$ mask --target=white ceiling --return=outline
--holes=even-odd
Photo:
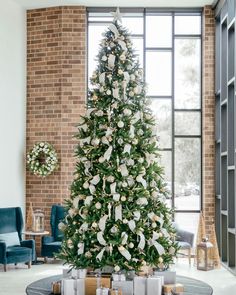
[[[97,7],[110,7],[112,6],[117,7],[201,7],[205,5],[211,5],[216,1],[212,0],[128,0],[130,1],[124,0],[13,0],[26,9],[40,8],[47,7],[67,5],[77,5]]]

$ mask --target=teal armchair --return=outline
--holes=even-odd
[[[22,240],[22,236],[23,222],[22,212],[20,207],[13,207],[11,208],[0,208],[0,264],[4,264],[4,271],[8,270],[7,269],[7,264],[27,263],[29,269],[32,261],[35,259],[35,244],[34,240]]]
[[[51,211],[50,226],[51,224],[51,236],[44,236],[42,237],[42,241],[41,256],[45,258],[45,259],[54,257],[54,254],[59,252],[61,248],[61,242],[63,238],[63,233],[58,229],[58,225],[65,217],[65,210],[63,206],[59,205],[53,205]]]

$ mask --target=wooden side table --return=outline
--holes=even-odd
[[[36,236],[41,236],[48,235],[49,233],[49,231],[38,232],[28,231],[23,231],[22,233],[26,235],[31,236],[32,239],[36,240]],[[32,265],[43,264],[44,262],[42,261],[38,261],[37,258],[36,248],[35,251],[35,259],[32,263]]]

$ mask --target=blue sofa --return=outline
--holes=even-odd
[[[45,259],[54,257],[54,253],[58,253],[60,251],[61,247],[61,242],[63,238],[63,234],[58,228],[58,224],[64,219],[65,215],[65,210],[63,206],[59,205],[53,205],[51,211],[50,226],[51,224],[51,236],[44,236],[42,237],[42,241],[41,256],[45,258]]]
[[[7,272],[7,264],[27,263],[29,268],[31,267],[31,263],[35,258],[35,240],[22,240],[22,236],[23,222],[22,212],[20,207],[13,207],[11,208],[0,208],[0,264],[4,264],[4,271]]]

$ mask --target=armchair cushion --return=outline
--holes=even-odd
[[[21,246],[24,247],[29,248],[33,251],[31,253],[32,257],[32,261],[34,261],[36,256],[35,246],[35,242],[32,238],[31,240],[25,240],[21,241]]]
[[[16,232],[2,233],[0,235],[0,242],[5,242],[6,246],[6,247],[13,246],[19,246],[20,244],[20,242],[18,232],[14,231]]]
[[[24,255],[30,255],[32,251],[30,248],[15,246],[11,246],[7,248],[7,257],[13,256]]]
[[[54,257],[54,253],[58,253],[60,251],[61,247],[61,243],[60,241],[56,241],[54,242],[43,244],[42,245],[41,255],[44,257]]]
[[[177,241],[180,248],[180,249],[184,250],[191,249],[191,245],[189,243],[185,242]]]

